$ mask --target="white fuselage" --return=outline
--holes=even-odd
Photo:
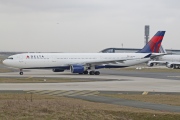
[[[166,65],[166,67],[171,68],[180,69],[180,55],[166,55],[159,57],[158,60],[152,61],[150,61],[146,64],[151,67],[155,64],[159,64]]]
[[[22,53],[24,54],[20,54],[9,56],[8,59],[4,60],[3,63],[9,66],[18,68],[22,69],[37,68],[50,68],[63,66],[78,65],[83,65],[87,64],[96,65],[103,65],[120,66],[125,67],[135,65],[137,64],[146,62],[150,60],[150,58],[143,58],[149,54],[150,53]]]
[[[180,55],[165,55],[161,57],[158,59],[162,61],[173,62],[180,62]]]

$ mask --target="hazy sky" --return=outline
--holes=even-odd
[[[97,52],[105,48],[112,47],[122,47],[122,43],[124,48],[142,48],[144,45],[144,25],[150,25],[150,38],[159,30],[165,30],[166,32],[163,43],[164,48],[171,49],[180,49],[180,0],[0,0],[0,51],[5,51],[48,52]]]

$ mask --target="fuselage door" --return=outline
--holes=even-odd
[[[24,64],[24,59],[26,58],[22,58],[25,56],[21,55],[18,55],[20,56],[17,56],[19,60],[20,65],[21,64]]]

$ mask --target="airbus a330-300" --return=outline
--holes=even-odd
[[[119,68],[131,66],[149,61],[151,57],[155,57],[163,54],[158,53],[162,41],[165,33],[165,31],[158,31],[146,45],[139,51],[135,53],[25,53],[13,55],[4,60],[3,63],[8,66],[18,68],[20,69],[20,75],[23,75],[23,69],[52,69],[54,73],[55,72],[62,72],[66,70],[70,70],[72,73],[85,74],[95,75],[99,75],[101,73],[97,70],[103,68]]]

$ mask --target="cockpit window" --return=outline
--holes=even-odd
[[[6,59],[10,59],[13,60],[13,58],[12,57],[10,57]]]

